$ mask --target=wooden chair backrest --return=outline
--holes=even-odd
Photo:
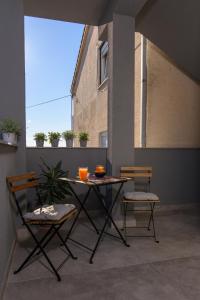
[[[121,167],[120,169],[120,173],[121,177],[126,177],[135,179],[139,178],[141,179],[145,179],[145,178],[150,180],[152,176],[152,167],[138,166],[128,166],[126,167]]]
[[[28,173],[27,173],[15,176],[10,176],[6,178],[7,180],[8,186],[10,191],[13,193],[31,188],[38,186],[38,179],[35,172],[30,172]],[[20,184],[17,184],[18,183]]]

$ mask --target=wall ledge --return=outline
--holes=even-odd
[[[176,150],[200,150],[200,147],[159,147],[161,148],[157,147],[135,147],[135,150],[144,150],[142,151],[148,150],[146,151],[151,150],[159,150],[157,151],[167,150],[171,151]]]
[[[27,149],[43,150],[44,148],[44,150],[51,149],[58,150],[62,149],[63,151],[63,149],[68,150],[75,150],[73,149],[78,150],[76,149],[81,150],[105,150],[106,152],[107,148],[105,147],[84,147],[86,148],[82,147],[70,147],[72,148],[66,147],[36,147],[26,146],[26,150]]]
[[[8,143],[0,139],[0,148],[6,148],[10,149],[8,148],[17,149],[18,145],[17,147],[17,144],[14,144]]]

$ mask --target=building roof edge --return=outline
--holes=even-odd
[[[75,92],[74,92],[76,84],[76,82],[78,75],[81,63],[81,61],[85,47],[87,38],[88,37],[89,29],[92,26],[86,25],[85,26],[83,32],[81,41],[78,55],[75,68],[71,85],[71,89],[70,89],[72,97],[73,96]]]

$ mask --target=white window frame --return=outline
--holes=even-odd
[[[108,77],[108,42],[106,41],[107,42],[103,42],[99,48],[99,85],[101,85]]]
[[[107,131],[103,131],[99,133],[99,147],[103,148],[107,148],[108,146],[108,133]]]

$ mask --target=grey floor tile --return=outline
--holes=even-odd
[[[126,300],[180,300],[200,300],[200,237],[199,233],[200,225],[200,217],[196,214],[184,212],[158,216],[156,220],[160,242],[158,245],[151,238],[130,238],[129,242],[131,246],[129,249],[117,240],[104,236],[94,260],[94,264],[89,264],[89,259],[90,253],[76,246],[70,241],[69,246],[79,260],[75,261],[69,258],[61,269],[62,282],[58,283],[52,273],[44,266],[45,260],[36,261],[14,276],[13,271],[25,257],[28,254],[25,248],[33,245],[29,240],[17,245],[15,251],[8,281],[8,286],[5,295],[5,300],[43,299],[56,300],[65,299],[69,298],[73,300],[107,299]],[[82,221],[74,232],[73,237],[85,243],[89,246],[94,245],[97,237],[95,233],[87,223]],[[60,264],[66,257],[66,253],[57,247],[59,240],[54,240],[47,250],[49,255],[56,266]],[[66,234],[66,229],[62,231],[64,237]]]
[[[54,300],[52,299],[60,300],[69,297],[72,299],[110,299],[123,300],[127,299],[140,300],[144,299],[155,300],[169,300],[170,298],[174,300],[186,300],[181,291],[177,291],[171,284],[160,276],[159,272],[155,271],[149,264],[144,265],[110,269],[98,272],[89,273],[81,274],[67,275],[63,276],[63,280],[59,283],[52,279],[46,279],[29,281],[18,283],[10,283],[8,287],[7,294],[4,300],[12,300],[16,299],[16,294],[19,294],[17,299],[22,300],[29,298],[29,300],[36,299],[40,297],[43,299]]]
[[[186,299],[200,300],[200,257],[191,257],[189,258],[183,258],[162,262],[158,262],[154,264],[153,265],[154,269],[158,271],[163,276],[178,290],[182,292]]]

